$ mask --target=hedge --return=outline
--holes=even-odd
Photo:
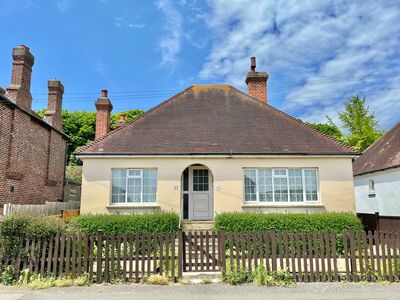
[[[160,212],[162,213],[125,215],[82,215],[71,220],[71,225],[75,227],[83,233],[95,233],[101,230],[105,235],[117,234],[131,234],[164,233],[169,233],[176,232],[179,228],[179,216],[174,213]]]
[[[25,237],[32,238],[44,238],[60,232],[65,232],[67,227],[63,220],[53,217],[18,215],[3,218],[0,223],[0,255],[7,257],[17,255],[21,249],[19,249],[20,245],[20,239]]]
[[[216,230],[224,229],[228,232],[238,231],[241,232],[259,232],[273,230],[284,232],[333,232],[337,233],[336,240],[336,250],[338,254],[344,254],[344,242],[341,233],[351,228],[360,232],[363,228],[361,221],[355,215],[346,213],[330,213],[302,214],[298,213],[294,214],[276,213],[248,213],[222,213],[216,217],[214,226]],[[269,242],[269,247],[271,252],[271,246]],[[303,247],[300,240],[300,247]]]
[[[216,230],[224,228],[227,231],[237,231],[241,232],[252,231],[265,231],[274,229],[278,231],[302,231],[306,232],[317,231],[327,231],[340,233],[352,227],[356,231],[361,231],[363,228],[361,221],[357,216],[347,213],[321,213],[311,214],[297,213],[293,214],[281,213],[267,213],[235,212],[233,213],[224,213],[217,215],[214,226]]]

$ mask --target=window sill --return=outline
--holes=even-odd
[[[160,208],[160,206],[156,204],[131,204],[127,205],[121,204],[122,205],[116,204],[109,204],[111,205],[107,205],[106,208],[111,209],[116,209],[133,208]]]
[[[303,207],[301,208],[308,207],[324,207],[324,204],[318,203],[300,203],[302,204],[294,203],[289,203],[285,204],[279,203],[280,204],[270,203],[266,204],[254,203],[246,203],[242,205],[242,207],[247,208],[259,208],[257,207],[263,208],[267,207],[267,208],[271,207],[272,208],[290,208],[295,207],[293,208],[299,207]]]

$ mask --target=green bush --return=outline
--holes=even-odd
[[[64,232],[66,229],[66,225],[63,220],[53,217],[34,216],[22,215],[17,215],[13,216],[7,217],[0,222],[0,254],[7,258],[14,256],[15,257],[20,251],[20,241],[24,238],[42,238],[50,236],[59,232]]]
[[[179,228],[179,216],[174,213],[160,212],[162,213],[125,215],[82,215],[71,220],[70,224],[84,233],[95,233],[101,230],[105,235],[117,234],[136,234],[159,233],[169,233],[176,232]]]
[[[247,232],[254,231],[258,232],[270,230],[298,232],[313,232],[326,231],[340,233],[352,227],[356,231],[361,231],[363,228],[361,221],[355,215],[346,213],[327,213],[307,214],[295,213],[297,214],[274,213],[269,214],[261,213],[251,213],[235,212],[233,213],[222,213],[216,217],[214,226],[216,230],[224,229],[229,232]]]

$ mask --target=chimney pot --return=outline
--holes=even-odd
[[[255,72],[256,68],[256,57],[251,57],[251,63],[250,70],[253,72]]]
[[[108,91],[106,89],[102,89],[104,90],[101,90],[101,97],[106,98],[108,97]]]
[[[119,116],[119,120],[116,124],[116,128],[119,128],[126,124],[126,114],[120,114]]]
[[[256,59],[255,57],[251,57],[250,67],[250,71],[247,74],[246,79],[245,81],[248,86],[248,94],[254,97],[263,102],[269,103],[268,102],[267,89],[267,81],[269,77],[268,73],[264,72],[256,72]]]

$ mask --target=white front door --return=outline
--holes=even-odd
[[[213,212],[212,203],[212,186],[211,174],[207,168],[202,166],[193,166],[189,168],[189,220],[212,220],[212,210]]]

